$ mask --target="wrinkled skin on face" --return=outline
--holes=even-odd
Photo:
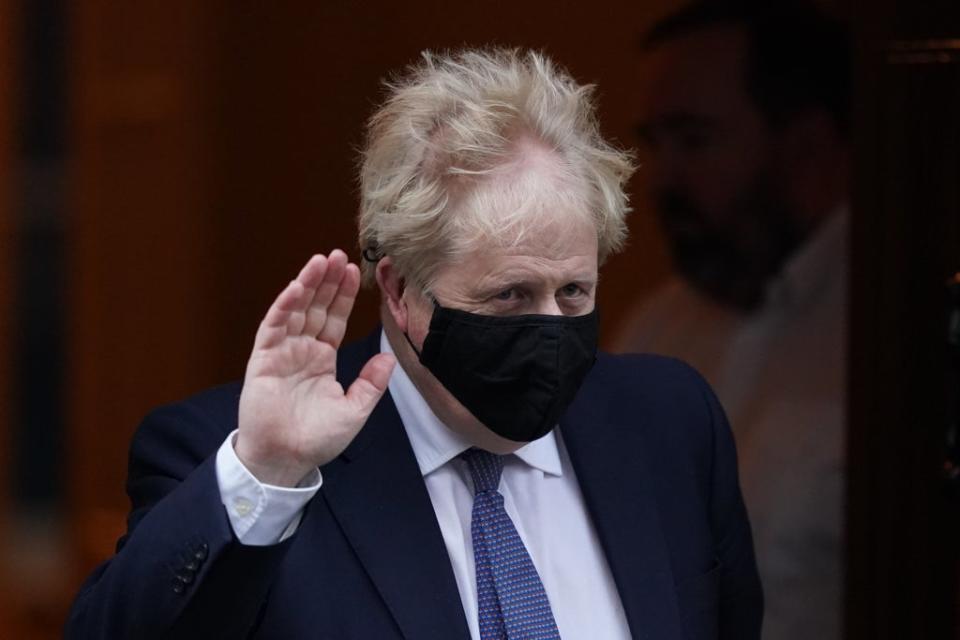
[[[440,420],[477,446],[496,453],[510,453],[523,445],[494,434],[456,400],[430,372],[421,365],[407,338],[420,351],[429,329],[434,299],[445,307],[486,315],[507,316],[529,314],[581,316],[593,311],[598,278],[598,242],[596,229],[590,217],[580,211],[559,209],[556,201],[581,202],[582,198],[545,198],[541,207],[535,191],[532,204],[527,193],[515,206],[529,207],[535,222],[519,237],[493,237],[480,240],[471,251],[441,265],[429,287],[429,296],[417,287],[408,286],[388,255],[377,264],[377,281],[383,295],[384,307],[382,315],[385,331],[398,360]],[[523,162],[509,170],[510,179],[495,184],[491,188],[511,189],[511,183],[531,172],[545,175],[545,181],[551,181],[550,154],[532,158],[528,151]],[[556,190],[570,188],[557,184]]]
[[[442,269],[431,289],[431,294],[442,306],[487,315],[510,315],[533,314],[577,316],[587,314],[594,309],[597,278],[597,242],[595,230],[587,224],[570,230],[563,225],[550,225],[515,247],[505,248],[494,245],[477,251]],[[497,453],[510,453],[523,444],[497,436],[464,408],[420,362],[402,333],[420,350],[427,335],[433,310],[432,300],[414,288],[394,289],[400,295],[385,303],[391,312],[383,324],[399,361],[441,421],[475,445]],[[381,273],[391,270],[388,262],[379,267]]]

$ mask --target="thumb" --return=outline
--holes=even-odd
[[[357,407],[364,417],[369,415],[386,390],[391,375],[396,363],[396,359],[392,354],[380,353],[371,358],[364,366],[356,380],[351,384],[346,393],[346,398]]]

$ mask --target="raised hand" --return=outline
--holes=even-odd
[[[341,250],[334,250],[328,257],[317,255],[312,257],[297,276],[278,296],[260,324],[248,364],[239,405],[239,432],[235,445],[237,456],[262,483],[293,487],[314,468],[330,461],[342,452],[359,431],[386,389],[395,361],[391,354],[379,354],[370,359],[346,392],[335,378],[337,355],[359,287],[360,271]]]

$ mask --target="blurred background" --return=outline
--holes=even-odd
[[[631,188],[635,205],[629,248],[604,266],[600,299],[605,347],[619,349],[634,329],[636,308],[672,277],[671,249],[660,224],[650,183],[656,166],[645,121],[643,33],[682,4],[676,0],[553,2],[226,1],[0,0],[0,305],[0,514],[0,638],[58,638],[71,599],[92,567],[109,557],[125,525],[126,447],[140,419],[151,408],[216,383],[241,377],[256,325],[272,299],[310,254],[344,247],[355,259],[356,163],[364,122],[380,98],[383,76],[413,61],[421,50],[496,44],[544,49],[581,81],[598,84],[603,131],[621,146],[646,148]],[[960,267],[960,10],[955,1],[825,0],[819,8],[850,26],[853,47],[835,66],[852,69],[854,91],[850,111],[849,258],[848,320],[841,326],[842,492],[837,503],[843,525],[836,605],[847,638],[960,638],[960,438],[956,433],[960,339],[960,292],[947,284]],[[355,311],[349,337],[361,337],[376,324],[377,295],[367,291]],[[810,617],[822,615],[818,604],[809,603]],[[815,54],[818,41],[800,42]]]

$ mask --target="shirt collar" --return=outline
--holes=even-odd
[[[435,415],[399,362],[391,375],[388,388],[406,431],[422,474],[426,476],[446,464],[474,445],[465,438],[449,428]],[[514,455],[530,466],[550,475],[562,476],[561,465],[555,430],[545,436],[518,449]],[[381,331],[380,350],[385,353],[394,353],[385,332]]]

